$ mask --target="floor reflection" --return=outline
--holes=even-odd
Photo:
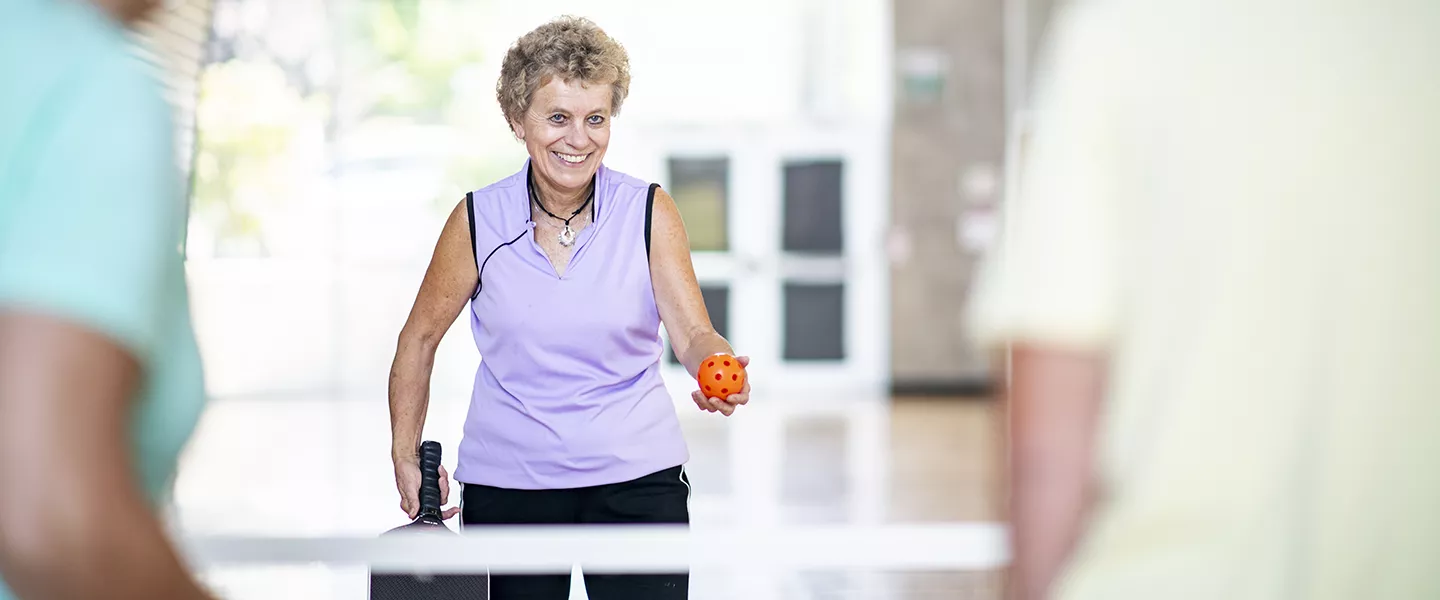
[[[936,399],[848,403],[820,408],[755,407],[741,417],[728,419],[681,410],[692,454],[689,469],[695,491],[692,506],[694,527],[721,527],[735,523],[783,524],[954,521],[992,521],[998,517],[996,456],[1001,428],[994,405],[984,400]],[[218,401],[212,405],[185,456],[175,495],[175,525],[190,533],[257,535],[370,535],[396,525],[400,519],[388,456],[388,426],[384,398],[269,397]],[[693,574],[691,598],[861,599],[906,600],[999,597],[995,573],[740,573],[701,569]],[[206,575],[229,598],[364,598],[364,570],[314,567],[215,570]],[[434,402],[426,435],[454,449],[465,408],[461,403]],[[447,452],[445,464],[453,469],[454,455]]]

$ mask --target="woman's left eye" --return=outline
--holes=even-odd
[[[593,115],[588,118],[590,124],[594,125],[598,125],[604,122],[604,118],[599,115]]]

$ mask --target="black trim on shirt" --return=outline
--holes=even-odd
[[[469,226],[469,231],[471,243],[472,257],[476,262],[478,269],[478,253],[476,235],[476,229],[475,216],[473,202],[473,192],[466,192],[466,199],[467,218]]]
[[[646,207],[644,231],[645,249],[648,263],[651,251],[650,249],[652,233],[653,208],[656,191],[661,187],[658,183],[652,183],[649,188],[647,196]]]

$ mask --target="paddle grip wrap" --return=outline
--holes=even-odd
[[[439,479],[439,470],[441,462],[442,448],[440,442],[430,441],[424,441],[420,448],[419,466],[422,479],[419,492],[420,514],[428,513],[439,514],[442,506]]]

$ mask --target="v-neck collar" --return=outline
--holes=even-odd
[[[569,278],[599,226],[604,194],[600,193],[601,181],[605,168],[603,163],[592,177],[590,207],[592,220],[584,229],[577,233],[573,252],[563,275],[558,272],[543,248],[539,244],[536,238],[535,221],[530,218],[531,210],[530,205],[535,202],[538,192],[534,191],[533,160],[527,157],[525,167],[525,207],[526,225],[531,231],[526,235],[532,248],[552,276],[562,280]]]

